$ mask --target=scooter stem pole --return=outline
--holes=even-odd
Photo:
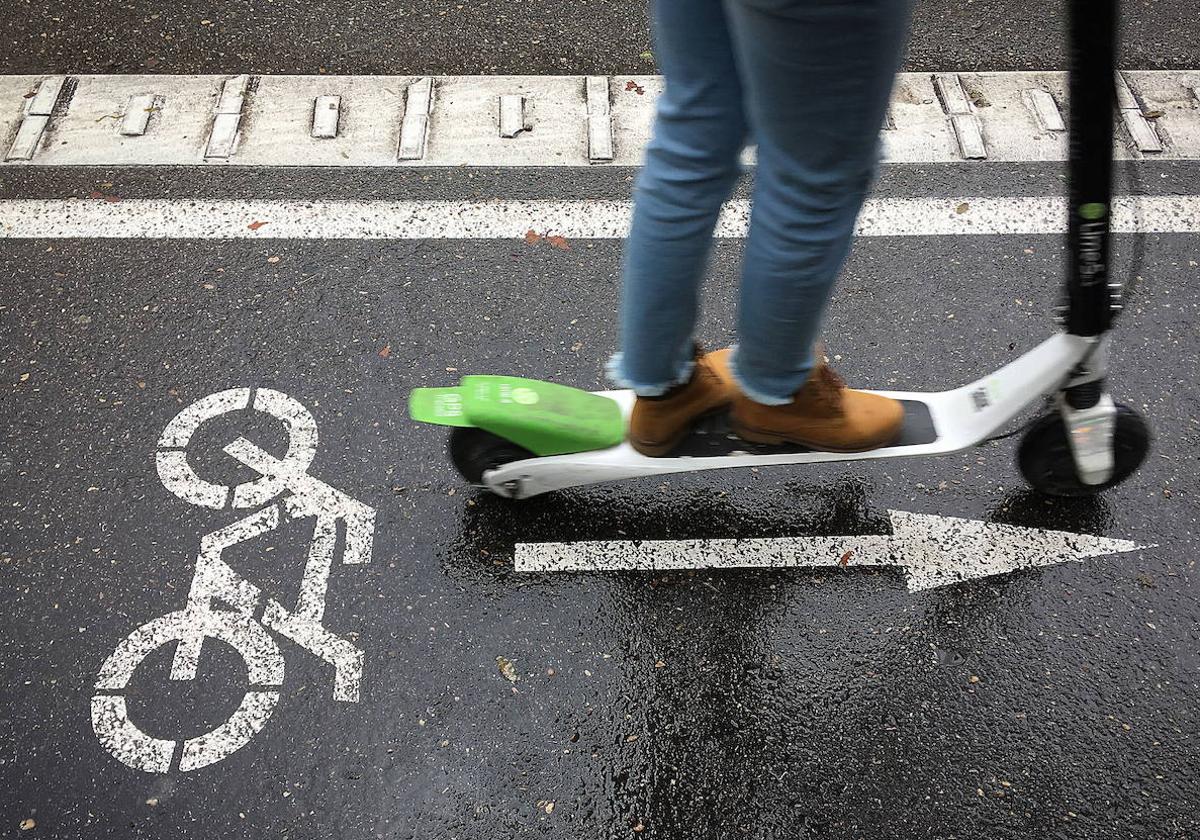
[[[1067,0],[1070,67],[1069,77],[1068,246],[1066,289],[1066,331],[1080,336],[1094,336],[1106,332],[1112,324],[1113,301],[1109,281],[1109,244],[1117,45],[1117,0]]]

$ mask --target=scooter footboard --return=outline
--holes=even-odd
[[[484,482],[492,491],[507,497],[524,498],[557,489],[637,477],[713,469],[774,466],[953,453],[978,444],[1004,426],[1034,400],[1059,388],[1069,378],[1071,370],[1093,350],[1096,340],[1062,333],[1054,336],[989,376],[954,390],[932,393],[876,391],[905,403],[905,422],[902,434],[895,444],[866,452],[846,453],[819,451],[802,446],[763,446],[744,441],[731,434],[727,417],[705,421],[670,457],[652,458],[640,454],[625,442],[606,449],[510,462],[484,474]],[[635,399],[630,391],[615,391],[602,394],[618,402],[627,418]]]

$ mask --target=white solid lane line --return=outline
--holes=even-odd
[[[16,199],[0,201],[0,238],[269,239],[508,239],[524,237],[529,230],[577,239],[608,239],[625,237],[633,208],[629,201],[314,201],[134,199],[111,202],[102,200]],[[960,198],[880,199],[868,202],[858,220],[858,236],[1053,234],[1065,231],[1066,209],[1061,197],[964,197]],[[1200,233],[1200,196],[1147,196],[1136,199],[1119,199],[1114,203],[1113,228],[1115,232]],[[727,204],[714,235],[727,239],[746,236],[751,203],[738,199]]]

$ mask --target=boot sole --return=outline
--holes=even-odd
[[[804,446],[815,450],[838,453],[852,453],[869,451],[888,446],[900,438],[902,427],[890,435],[869,443],[848,447],[837,447],[775,432],[748,427],[735,421],[731,421],[732,431],[740,438],[749,442],[766,445],[795,445]]]

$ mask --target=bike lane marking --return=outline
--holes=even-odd
[[[168,490],[189,503],[219,510],[229,503],[235,508],[248,508],[263,504],[282,490],[282,480],[264,474],[258,479],[240,484],[234,490],[202,480],[188,464],[185,451],[192,436],[204,422],[227,413],[252,408],[285,422],[289,438],[289,446],[284,460],[294,465],[299,472],[306,472],[315,456],[317,445],[316,422],[305,408],[287,395],[270,389],[235,388],[209,395],[191,404],[177,415],[162,432],[156,456],[159,476]]]
[[[333,699],[358,703],[364,653],[351,642],[323,628],[328,582],[337,546],[338,522],[344,523],[343,564],[361,564],[371,560],[375,511],[308,474],[317,447],[316,421],[304,406],[286,394],[268,389],[236,388],[205,396],[180,411],[164,429],[156,455],[159,474],[165,488],[185,502],[215,509],[263,507],[202,537],[186,607],[142,624],[122,640],[100,668],[91,705],[93,729],[100,743],[118,760],[135,769],[153,773],[168,773],[177,759],[180,772],[216,763],[246,745],[266,724],[279,700],[286,664],[271,629],[335,667]],[[206,733],[184,740],[159,739],[143,731],[130,719],[124,693],[138,665],[153,651],[174,641],[170,679],[195,680],[203,643],[217,639],[236,650],[246,662],[249,686],[236,710],[222,723]],[[225,447],[226,453],[260,473],[260,477],[232,488],[206,482],[187,464],[186,447],[201,424],[221,415],[253,408],[283,421],[289,430],[288,453],[280,460],[240,437]],[[313,532],[295,609],[289,610],[237,573],[222,557],[224,550],[269,533],[290,520],[314,518]],[[253,618],[260,604],[264,605],[261,620]]]

